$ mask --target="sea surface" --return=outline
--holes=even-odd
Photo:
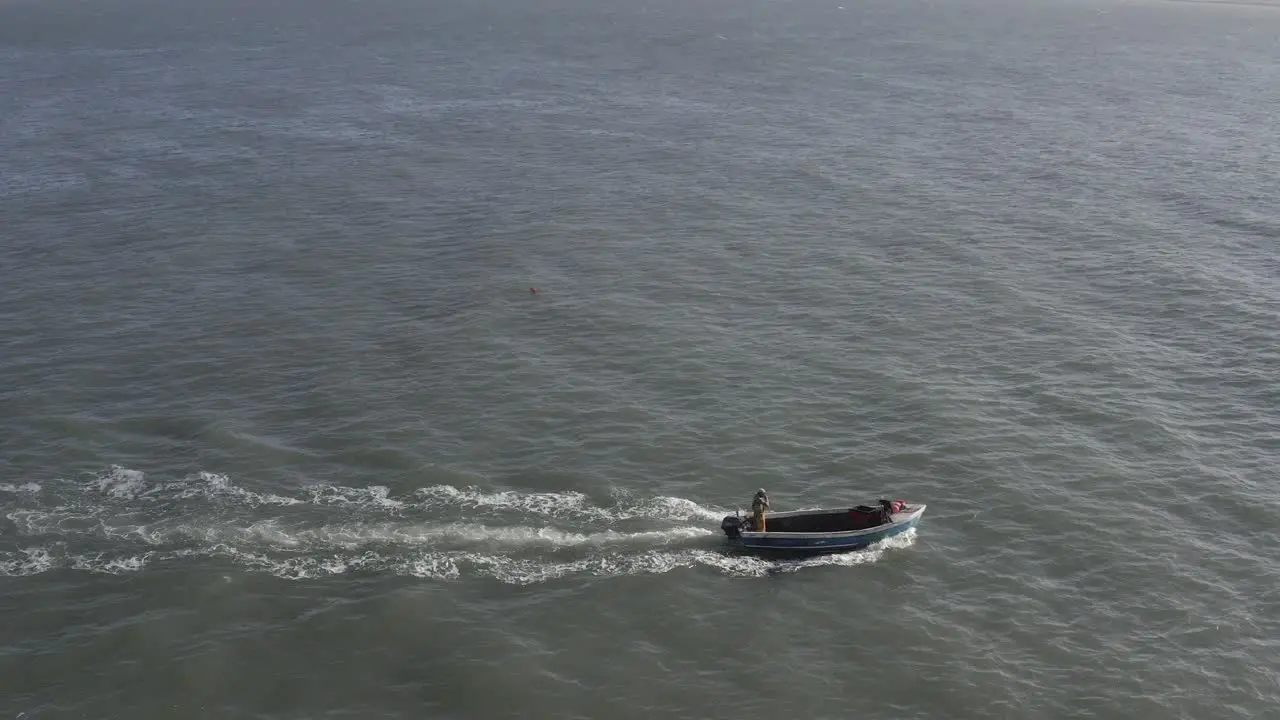
[[[1280,7],[1259,4],[1092,0],[0,0],[0,718],[468,719],[1260,719],[1280,717]],[[901,499],[929,505],[918,530],[865,551],[808,559],[762,559],[729,551],[717,526],[761,486],[779,510]]]

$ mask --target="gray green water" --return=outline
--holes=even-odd
[[[1277,10],[1247,5],[1141,2],[639,0],[196,2],[7,0],[0,8],[0,717],[45,718],[1000,718],[1265,718],[1280,700],[1278,329]],[[930,505],[919,531],[880,548],[810,561],[765,560],[727,553],[716,526],[763,485],[779,508],[843,505],[892,496]]]

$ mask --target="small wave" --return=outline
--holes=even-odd
[[[42,488],[40,484],[32,482],[28,482],[20,485],[15,485],[7,483],[0,483],[0,492],[19,493],[31,494],[40,492]]]

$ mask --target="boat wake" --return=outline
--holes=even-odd
[[[447,580],[482,578],[523,585],[576,576],[609,577],[664,573],[683,568],[709,568],[729,576],[758,577],[827,565],[852,566],[876,561],[886,549],[913,544],[914,531],[864,551],[792,561],[763,559],[731,553],[725,547],[717,523],[728,511],[672,496],[642,497],[618,491],[603,503],[576,492],[534,493],[436,485],[394,497],[386,487],[313,486],[290,495],[257,492],[236,486],[225,476],[205,472],[177,482],[151,482],[142,472],[116,467],[79,482],[0,484],[0,575],[19,576],[66,570],[118,574],[173,567],[201,559],[291,579],[388,574]]]

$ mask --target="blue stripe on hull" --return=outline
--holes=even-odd
[[[902,533],[918,524],[918,519],[878,532],[859,535],[850,537],[812,538],[788,538],[784,536],[760,538],[741,538],[731,541],[734,545],[748,549],[768,550],[809,551],[830,552],[828,551],[860,549]]]

